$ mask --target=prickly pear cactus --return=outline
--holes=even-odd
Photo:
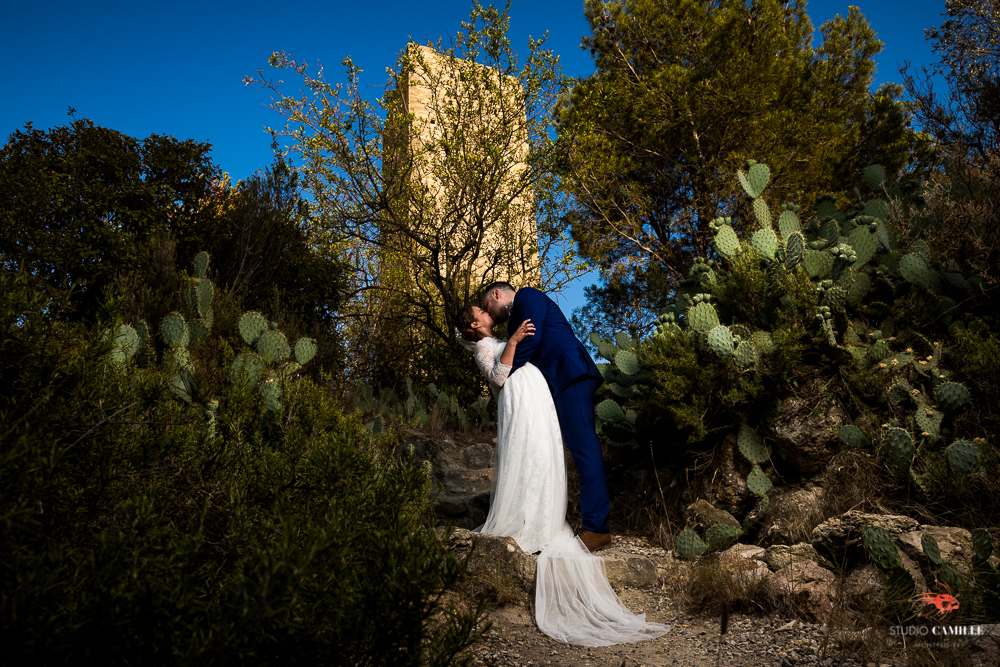
[[[742,530],[723,524],[716,524],[709,527],[706,531],[705,535],[707,543],[709,549],[714,551],[726,548],[732,545],[738,538],[742,534]]]
[[[883,527],[868,525],[863,528],[862,535],[862,541],[865,552],[873,561],[883,569],[887,570],[903,566],[896,546],[890,534]]]
[[[719,325],[714,327],[708,332],[707,337],[708,344],[712,351],[721,356],[733,356],[735,352],[732,333],[729,328],[723,325]]]
[[[738,448],[745,458],[754,463],[762,463],[770,459],[771,453],[771,447],[757,434],[755,430],[745,425],[741,425],[738,432],[737,439]]]
[[[315,355],[317,351],[316,343],[315,339],[307,338],[300,338],[296,343],[294,350],[294,354],[297,362],[304,365],[310,361]]]
[[[677,555],[681,558],[687,560],[693,560],[705,553],[709,547],[698,536],[692,529],[684,528],[677,537],[675,548]]]
[[[256,347],[257,351],[265,361],[265,363],[280,363],[286,360],[292,352],[284,334],[276,330],[271,330],[264,333],[259,337]]]
[[[914,448],[912,436],[904,429],[896,427],[890,427],[885,434],[885,438],[884,449],[886,456],[898,471],[905,473],[909,470],[913,458]]]
[[[955,416],[965,411],[971,403],[971,396],[969,391],[963,384],[954,382],[946,382],[937,386],[934,391],[936,400],[938,404],[945,413],[950,416]]]
[[[244,314],[240,319],[238,325],[239,331],[242,337],[247,344],[252,346],[256,344],[261,335],[268,330],[268,324],[263,315],[255,311],[251,311]]]
[[[852,424],[848,424],[840,428],[839,435],[841,441],[851,447],[856,448],[863,447],[868,443],[862,431]]]
[[[596,406],[596,412],[597,416],[601,421],[614,424],[625,420],[626,416],[621,407],[614,401],[610,399],[606,399]]]
[[[117,366],[122,366],[130,359],[134,356],[140,347],[140,337],[136,330],[129,326],[122,324],[117,330],[113,339],[110,357],[113,364]]]
[[[953,474],[960,476],[970,474],[979,466],[980,448],[976,443],[964,440],[956,440],[946,450],[946,455],[949,467]]]
[[[711,304],[702,302],[696,305],[687,312],[689,325],[692,329],[701,333],[707,333],[719,324],[718,316],[714,308]]]
[[[923,551],[930,561],[936,565],[940,566],[944,563],[940,551],[939,546],[933,536],[927,533],[923,533],[921,536],[921,543]]]
[[[197,278],[204,278],[209,264],[210,257],[207,252],[202,251],[196,255],[193,262],[194,276]]]
[[[187,325],[182,315],[176,312],[172,312],[165,317],[161,325],[161,335],[165,343],[172,347],[188,345],[190,339]]]
[[[748,476],[746,482],[749,490],[754,494],[758,496],[764,496],[772,487],[771,481],[758,465],[754,464]]]
[[[250,352],[243,352],[235,358],[232,368],[233,378],[234,382],[248,384],[255,387],[261,379],[265,369],[265,363],[256,353]]]

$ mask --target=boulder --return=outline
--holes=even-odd
[[[845,580],[843,590],[848,599],[855,600],[864,605],[875,603],[881,603],[885,601],[885,586],[882,573],[874,564],[866,563],[852,570]]]
[[[464,436],[439,432],[429,432],[415,429],[409,432],[406,442],[397,449],[397,454],[407,456],[411,450],[416,458],[430,463],[432,494],[436,502],[435,515],[441,520],[461,528],[472,529],[484,524],[488,513],[492,480],[493,444],[471,440],[482,436]]]
[[[833,570],[834,566],[814,549],[811,544],[803,542],[793,545],[773,545],[762,553],[762,559],[772,571],[778,571],[794,563],[808,560],[816,563],[825,569]]]
[[[837,582],[835,575],[809,559],[788,565],[777,572],[769,573],[763,581],[771,594],[783,598],[790,607],[803,617],[814,622],[827,623],[833,615],[836,600]]]
[[[895,539],[900,550],[912,559],[919,565],[924,576],[928,580],[933,580],[932,571],[937,569],[925,555],[922,544],[922,535],[928,534],[936,540],[943,560],[954,565],[963,576],[968,576],[972,569],[973,551],[971,533],[963,528],[920,525],[919,530],[899,534]]]
[[[712,525],[721,524],[741,529],[741,524],[728,512],[718,509],[703,499],[699,499],[687,507],[687,525],[701,535]]]
[[[895,535],[916,530],[919,526],[919,522],[908,517],[897,515],[886,515],[866,513],[856,510],[851,510],[841,515],[828,519],[814,528],[811,534],[810,542],[819,554],[843,567],[849,568],[859,563],[867,561],[862,544],[862,529],[867,525],[874,525],[883,527],[891,534]]]
[[[735,432],[725,437],[723,441],[716,449],[708,471],[696,479],[692,490],[695,496],[703,499],[713,507],[732,514],[743,514],[747,500],[751,495],[745,479],[750,467],[742,455],[737,454],[737,438]]]
[[[618,589],[622,587],[644,588],[658,583],[659,577],[656,565],[648,558],[632,554],[622,554],[607,549],[597,553],[603,559],[608,580],[612,587]]]
[[[771,429],[779,447],[786,451],[786,461],[801,474],[808,475],[821,472],[839,447],[836,430],[847,421],[847,416],[833,395],[826,393],[818,383],[806,398],[790,397],[782,403],[779,416],[772,422]]]
[[[764,546],[779,544],[791,545],[810,539],[811,531],[823,521],[822,509],[824,492],[821,487],[789,489],[782,492],[772,491],[769,508],[764,518],[758,534],[758,543]]]

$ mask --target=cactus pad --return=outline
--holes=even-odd
[[[209,335],[210,331],[208,327],[203,320],[191,320],[188,324],[191,342],[195,342],[207,339]]]
[[[707,529],[705,535],[708,545],[711,550],[717,550],[726,548],[732,545],[742,533],[740,529],[724,524],[714,524]]]
[[[138,336],[138,347],[145,347],[149,340],[149,329],[148,325],[145,321],[141,320],[135,324],[135,330]]]
[[[760,467],[755,464],[748,475],[746,481],[748,489],[753,493],[758,496],[764,495],[772,488],[772,484],[770,480]]]
[[[867,355],[870,361],[874,363],[880,362],[888,356],[890,352],[887,341],[879,339],[870,344],[867,349]]]
[[[263,333],[268,330],[268,323],[261,313],[254,311],[250,311],[241,316],[238,324],[239,332],[246,343],[250,345],[255,345]]]
[[[811,278],[825,278],[833,270],[834,260],[833,256],[827,252],[814,250],[807,250],[804,255],[802,261],[803,267]]]
[[[850,277],[849,283],[847,287],[847,303],[854,307],[858,307],[871,289],[872,285],[870,278],[864,273],[852,269],[847,273]]]
[[[889,215],[889,211],[887,203],[881,199],[872,199],[865,203],[863,211],[864,215],[883,220],[887,220]]]
[[[993,542],[992,537],[988,530],[981,528],[977,528],[972,531],[972,540],[975,559],[981,564],[985,564],[992,554],[993,548]]]
[[[708,303],[699,303],[688,311],[688,319],[690,328],[701,333],[706,333],[719,324],[718,316],[713,306]]]
[[[758,359],[758,353],[752,342],[745,340],[740,342],[735,351],[735,358],[737,363],[742,366],[749,366],[755,363]]]
[[[780,234],[783,241],[787,242],[790,237],[793,233],[801,231],[801,225],[795,212],[789,210],[785,210],[780,214],[778,224]]]
[[[194,389],[193,375],[185,369],[181,369],[169,380],[168,385],[173,392],[180,398],[189,404],[192,400],[192,396]]]
[[[596,415],[604,422],[613,424],[625,420],[625,414],[621,407],[614,401],[610,399],[606,399],[596,406]]]
[[[707,339],[710,349],[717,354],[721,356],[733,356],[735,352],[732,335],[728,327],[720,325],[713,328],[708,332]]]
[[[912,436],[906,430],[896,427],[891,427],[886,431],[885,440],[885,452],[886,456],[896,469],[903,473],[908,471],[913,460],[914,448]]]
[[[204,278],[209,264],[210,258],[209,253],[202,251],[196,255],[193,262],[194,276],[197,278]]]
[[[752,237],[751,242],[756,252],[762,257],[769,260],[774,260],[777,249],[777,237],[772,229],[770,227],[757,231]]]
[[[920,431],[928,434],[932,441],[936,441],[939,436],[941,423],[945,414],[921,404],[917,408],[915,419],[917,425]]]
[[[878,249],[878,238],[870,232],[868,227],[858,227],[849,235],[848,240],[849,245],[854,249],[857,259],[855,266],[857,269],[868,263],[875,255]]]
[[[265,367],[263,360],[256,354],[252,352],[243,352],[235,358],[232,368],[232,373],[234,382],[248,384],[252,386],[256,385],[260,380],[264,371]]]
[[[315,339],[307,338],[301,338],[295,343],[294,353],[296,361],[300,364],[306,364],[316,355],[317,348]]]
[[[623,385],[616,382],[612,382],[607,385],[615,395],[624,398],[629,398],[636,394],[636,389],[632,386]]]
[[[902,257],[899,262],[899,270],[903,278],[908,282],[926,289],[930,287],[933,281],[932,271],[926,260],[913,252]]]
[[[618,351],[616,347],[612,343],[602,340],[598,345],[598,351],[600,356],[610,361],[614,361],[616,355]]]
[[[634,354],[627,350],[619,350],[615,356],[615,364],[619,370],[627,375],[633,376],[640,372],[640,365]]]
[[[163,321],[161,325],[161,335],[165,343],[170,346],[184,346],[188,344],[189,340],[189,332],[185,321],[182,315],[176,312],[171,312]]]
[[[769,353],[775,350],[775,346],[769,333],[765,331],[759,331],[752,334],[751,339],[755,346],[765,353]]]
[[[264,359],[266,363],[281,362],[288,358],[291,353],[290,347],[284,334],[279,331],[274,330],[270,330],[261,335],[257,342],[256,348],[258,353]]]
[[[762,199],[759,198],[754,200],[752,205],[753,207],[754,214],[758,223],[762,228],[769,229],[772,227],[772,217],[766,202]]]
[[[747,460],[756,463],[761,463],[768,460],[771,454],[771,448],[755,430],[744,424],[740,426],[737,436],[737,442],[739,450]]]
[[[866,445],[867,441],[862,431],[852,424],[847,424],[839,429],[839,436],[842,442],[847,445],[854,448],[860,448]]]
[[[266,408],[272,412],[276,412],[280,411],[282,406],[281,401],[282,394],[280,382],[276,378],[272,378],[265,381],[261,386],[260,393],[265,403]]]
[[[686,528],[680,532],[677,538],[675,548],[677,555],[681,558],[687,560],[693,560],[705,553],[708,547],[698,536],[693,530]]]
[[[796,231],[790,234],[786,242],[785,253],[785,268],[790,269],[803,260],[805,250],[805,239],[801,232]]]
[[[880,188],[885,181],[886,177],[884,168],[878,165],[871,165],[865,169],[864,174],[865,179],[871,188]]]
[[[862,535],[862,543],[865,551],[872,560],[883,569],[888,570],[902,566],[898,550],[891,536],[885,528],[869,525],[863,528]]]
[[[633,339],[627,332],[619,332],[615,334],[615,343],[620,350],[632,350],[635,346]]]
[[[921,545],[924,553],[933,564],[940,566],[944,564],[940,551],[939,546],[933,536],[927,533],[923,533],[921,536]]]
[[[880,220],[877,224],[877,235],[880,242],[886,250],[892,252],[896,250],[896,241],[894,233],[888,227],[884,221]]]
[[[193,280],[190,287],[190,296],[192,303],[192,309],[201,317],[205,317],[211,306],[214,295],[214,285],[207,279],[202,278]]]
[[[956,440],[946,450],[946,456],[948,461],[949,467],[953,474],[960,476],[966,475],[972,472],[978,467],[980,450],[979,446],[973,442],[962,440]]]
[[[895,383],[888,389],[888,399],[891,405],[897,406],[910,399],[910,393],[904,385],[900,383]]]
[[[714,246],[717,252],[724,257],[731,258],[735,256],[740,249],[740,242],[738,237],[733,229],[729,225],[720,227],[714,238]]]
[[[959,414],[967,409],[971,402],[971,396],[969,391],[963,384],[954,382],[946,382],[937,386],[934,391],[936,400],[938,404],[945,413],[951,416]]]
[[[119,326],[113,340],[110,356],[111,361],[118,366],[122,365],[136,353],[140,346],[139,340],[140,340],[139,334],[130,326],[124,324]]]

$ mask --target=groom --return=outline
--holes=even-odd
[[[516,330],[526,318],[535,326],[534,336],[521,340],[515,352],[511,374],[529,361],[540,370],[552,392],[563,438],[573,457],[580,476],[581,507],[584,530],[578,535],[591,552],[610,545],[612,539],[608,523],[610,505],[603,460],[596,432],[594,394],[604,380],[585,348],[574,335],[565,317],[555,303],[539,290],[527,286],[515,292],[510,283],[499,281],[488,286],[484,294],[483,307],[497,323],[507,322],[508,333]]]

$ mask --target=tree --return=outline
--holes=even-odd
[[[946,21],[940,26],[928,28],[925,32],[926,39],[932,42],[933,50],[941,59],[931,67],[924,67],[921,74],[912,73],[908,64],[901,69],[906,91],[915,104],[915,117],[924,129],[943,145],[960,144],[977,153],[980,160],[1000,148],[1000,39],[1000,4],[994,0],[949,0],[946,4]],[[933,74],[943,75],[947,86],[947,92],[943,97],[935,91],[932,79]]]
[[[925,131],[943,160],[944,172],[934,173],[922,189],[929,215],[937,223],[922,235],[937,256],[955,261],[954,267],[971,276],[975,289],[966,308],[976,305],[980,314],[995,314],[1000,287],[1000,242],[995,232],[995,203],[1000,195],[1000,4],[994,0],[949,0],[946,4],[946,21],[940,26],[928,28],[925,33],[940,61],[916,74],[907,63],[901,70],[904,86],[913,106],[915,120]],[[933,75],[941,75],[945,83],[943,95],[934,85]]]
[[[392,383],[408,373],[442,379],[449,359],[457,358],[452,331],[453,317],[493,279],[512,279],[557,289],[576,273],[568,237],[558,224],[560,203],[555,173],[550,111],[563,83],[556,55],[544,48],[544,39],[529,41],[527,57],[521,65],[507,37],[509,6],[502,11],[474,4],[470,18],[449,45],[439,41],[432,49],[412,45],[400,54],[377,103],[366,100],[359,90],[361,70],[345,57],[346,83],[332,85],[284,52],[272,55],[271,66],[300,74],[310,93],[298,98],[286,96],[260,73],[246,83],[271,90],[275,97],[272,107],[288,121],[281,133],[291,139],[316,214],[309,220],[311,237],[330,259],[342,259],[351,266],[350,294],[339,315],[358,377]]]
[[[43,132],[29,124],[9,137],[0,154],[0,226],[0,262],[10,271],[20,265],[51,288],[61,291],[74,284],[75,317],[87,319],[95,317],[116,272],[132,267],[142,257],[144,245],[161,232],[169,229],[178,240],[196,244],[199,240],[199,215],[209,187],[218,170],[209,157],[210,144],[153,134],[142,141],[82,119]]]
[[[583,256],[599,267],[604,285],[592,293],[608,306],[597,315],[614,328],[629,322],[614,320],[615,309],[648,323],[643,309],[621,308],[640,293],[653,310],[685,273],[693,256],[711,256],[709,222],[720,216],[733,216],[739,228],[749,218],[747,205],[738,198],[731,176],[748,159],[764,160],[771,167],[771,201],[809,201],[821,192],[842,192],[845,184],[862,183],[861,172],[866,165],[880,163],[892,177],[906,164],[913,139],[897,85],[869,92],[880,43],[860,11],[853,6],[846,17],[838,16],[821,26],[822,46],[812,48],[813,27],[801,2],[722,0],[714,2],[633,0],[611,3],[587,0],[584,11],[593,33],[582,42],[595,58],[596,74],[575,82],[557,109],[563,175],[576,207],[566,220]]]

